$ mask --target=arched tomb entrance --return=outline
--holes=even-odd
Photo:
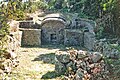
[[[63,44],[64,42],[64,29],[66,25],[66,20],[65,20],[63,15],[61,14],[55,13],[57,14],[50,14],[44,17],[44,19],[43,19],[41,24],[42,28],[41,31],[42,29],[42,44]]]

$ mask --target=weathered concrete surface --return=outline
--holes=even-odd
[[[66,25],[66,22],[63,15],[58,13],[54,14],[49,14],[44,17],[41,23],[42,29],[41,27],[42,31],[42,43],[45,44],[45,43],[48,44],[63,44],[64,40],[64,29]]]

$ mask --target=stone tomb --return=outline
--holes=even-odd
[[[75,46],[83,46],[83,32],[81,30],[71,29],[65,29],[65,37],[64,35],[65,39],[64,40],[64,44],[70,46],[70,45]]]
[[[42,43],[45,44],[63,44],[64,40],[64,29],[65,25],[59,21],[49,21],[45,23],[42,27]]]
[[[42,21],[41,25],[42,27],[42,43],[45,44],[64,44],[64,29],[66,26],[66,22],[64,18],[63,19],[63,15],[59,14],[50,14],[46,16],[45,17]]]
[[[20,26],[19,26],[21,30],[22,32],[23,30],[23,34],[22,39],[23,45],[28,46],[26,45],[35,46],[40,46],[42,44],[53,44],[57,45],[62,44],[68,46],[81,46],[87,48],[88,50],[92,50],[94,45],[95,36],[94,31],[95,26],[95,22],[90,20],[84,19],[78,18],[80,19],[74,19],[70,18],[69,21],[65,16],[65,15],[58,13],[52,13],[54,14],[49,14],[43,17],[42,18],[42,19],[39,25],[35,24],[38,22],[30,21],[22,21],[20,22]]]
[[[41,29],[28,29],[22,28],[21,31],[23,32],[22,39],[22,45],[29,46],[40,46],[41,44]]]
[[[22,46],[40,46],[41,44],[41,29],[39,29],[40,26],[36,24],[35,23],[34,21],[30,20],[28,21],[22,21],[18,22],[20,23],[19,29],[21,29],[19,30],[23,32],[22,37]]]

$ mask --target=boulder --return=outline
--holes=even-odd
[[[63,74],[66,72],[66,68],[64,64],[63,64],[58,61],[55,63],[55,69],[56,73]]]
[[[56,56],[57,60],[61,62],[62,63],[68,63],[70,60],[70,54],[64,51],[58,51],[56,54]]]
[[[82,80],[84,76],[84,71],[82,69],[78,69],[76,72],[76,80]]]
[[[103,56],[100,52],[93,52],[93,55],[91,57],[92,61],[95,63],[101,60]]]
[[[87,51],[85,51],[79,50],[78,53],[77,57],[78,59],[82,59],[86,57],[87,57]]]

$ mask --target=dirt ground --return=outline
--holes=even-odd
[[[17,52],[17,53],[19,61],[19,66],[14,70],[13,71],[11,76],[12,78],[12,80],[61,80],[59,79],[63,76],[59,76],[55,73],[54,68],[55,70],[55,62],[54,60],[55,56],[55,52],[59,50],[59,49],[54,47],[50,48],[46,47],[42,48],[38,47],[24,47],[20,48]]]

